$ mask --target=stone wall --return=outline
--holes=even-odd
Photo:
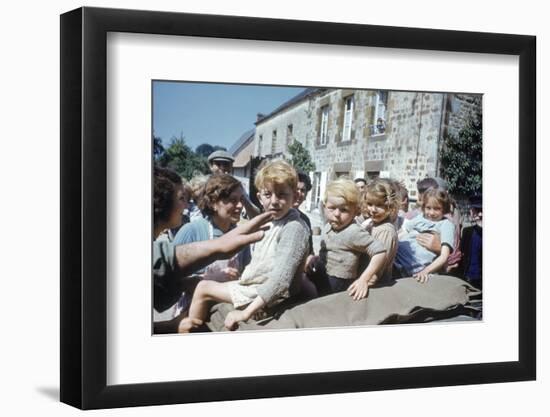
[[[367,159],[385,159],[385,169],[390,172],[391,177],[404,182],[412,197],[416,197],[416,182],[427,176],[437,176],[438,150],[442,124],[445,95],[434,93],[406,92],[390,92],[388,109],[387,136],[382,140],[372,140],[367,155]]]
[[[288,155],[288,146],[292,140],[298,140],[303,142],[308,135],[310,130],[308,113],[309,111],[310,101],[307,99],[257,124],[254,141],[255,143],[254,156],[273,156]],[[288,135],[288,126],[292,124],[292,134]],[[276,131],[276,142],[273,144],[273,132]]]
[[[287,130],[289,124],[293,125],[293,140],[298,140],[308,149],[316,166],[316,172],[320,172],[329,181],[340,175],[346,175],[352,179],[358,176],[365,176],[369,173],[393,178],[404,182],[412,198],[416,198],[416,182],[427,176],[438,176],[438,151],[441,140],[446,132],[457,132],[474,109],[481,104],[481,96],[462,94],[407,92],[388,91],[385,118],[385,132],[376,134],[373,128],[379,92],[374,90],[356,90],[328,89],[319,92],[257,124],[255,137],[256,145],[255,156],[286,156],[289,141]],[[350,140],[344,141],[343,129],[346,98],[351,96],[354,102],[353,119]],[[322,110],[326,105],[329,109],[327,139],[325,145],[320,142]],[[272,133],[277,130],[277,142],[272,144]],[[261,145],[259,141],[260,134],[263,138]]]
[[[448,117],[446,121],[446,133],[457,136],[459,131],[465,124],[470,117],[470,116],[475,115],[477,111],[482,109],[482,95],[460,94],[449,94],[448,101]]]
[[[363,132],[367,123],[366,106],[369,92],[358,90],[332,90],[313,99],[311,116],[312,120],[310,124],[311,128],[308,139],[307,148],[312,156],[318,172],[327,172],[329,179],[335,178],[337,174],[345,174],[353,178],[357,172],[364,172],[364,158],[366,147]],[[343,137],[343,131],[345,99],[353,94],[354,104],[350,140],[345,141]],[[329,107],[327,138],[326,144],[322,144],[320,139],[321,129],[322,109],[325,105]]]

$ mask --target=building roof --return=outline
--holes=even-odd
[[[258,118],[255,124],[257,125],[272,117],[291,106],[304,100],[310,96],[327,89],[325,88],[307,88],[278,107],[267,115]]]
[[[250,141],[235,154],[235,160],[233,164],[233,168],[238,168],[245,167],[250,161],[254,148],[254,141]]]
[[[242,148],[246,145],[248,140],[253,139],[255,133],[255,129],[254,128],[245,132],[229,149],[229,153],[236,157],[238,152]]]

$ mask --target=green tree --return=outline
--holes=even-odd
[[[219,150],[227,151],[228,150],[224,147],[216,145],[214,146],[207,143],[204,143],[200,145],[195,149],[195,153],[196,153],[207,158],[212,152]]]
[[[297,169],[302,171],[306,173],[313,171],[316,169],[315,165],[311,158],[309,151],[303,146],[301,142],[295,140],[288,146],[288,152],[290,153],[292,165]]]
[[[459,196],[468,196],[476,194],[481,194],[482,190],[482,113],[478,111],[471,115],[462,129],[460,129],[457,136],[450,135],[445,138],[440,154],[441,168],[441,175],[447,181],[450,193]]]
[[[160,137],[157,137],[153,135],[153,151],[154,159],[157,160],[161,157],[165,150],[162,144],[162,141]]]
[[[196,175],[197,173],[204,174],[210,173],[206,158],[193,152],[191,148],[185,143],[185,138],[181,135],[180,138],[172,138],[170,143],[158,160],[159,164],[172,169],[184,178],[189,179]]]
[[[196,148],[195,151],[197,154],[207,158],[211,153],[215,150],[213,146],[207,143],[203,143]]]

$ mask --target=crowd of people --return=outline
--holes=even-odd
[[[265,161],[253,179],[261,207],[255,207],[240,181],[231,175],[233,157],[225,151],[215,151],[208,159],[212,173],[186,182],[170,169],[154,167],[154,239],[153,262],[154,290],[154,333],[185,333],[204,330],[212,306],[220,302],[233,304],[233,309],[225,318],[225,327],[232,331],[251,318],[258,320],[293,300],[303,301],[345,291],[353,301],[368,297],[370,287],[390,285],[393,280],[412,276],[422,285],[439,273],[458,276],[481,288],[482,224],[481,198],[473,197],[470,202],[470,227],[463,228],[458,210],[443,181],[437,178],[426,178],[417,183],[417,205],[411,209],[407,189],[399,181],[382,178],[369,180],[340,178],[328,183],[320,205],[324,224],[319,250],[315,254],[310,218],[299,209],[311,188],[310,178],[283,160]]]

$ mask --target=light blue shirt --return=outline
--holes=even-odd
[[[419,272],[434,261],[437,255],[420,245],[416,240],[416,236],[420,233],[436,233],[440,235],[441,245],[446,245],[453,251],[455,227],[452,222],[446,218],[436,222],[427,219],[422,215],[418,215],[403,226],[408,233],[399,243],[395,261],[396,266],[403,271],[409,276]]]
[[[225,233],[217,227],[209,218],[198,218],[197,220],[186,224],[180,228],[173,240],[174,246],[181,245],[194,242],[210,240],[221,236]],[[239,253],[239,260],[243,268],[250,262],[250,248],[247,244]],[[197,272],[200,273],[204,272],[204,268]]]

